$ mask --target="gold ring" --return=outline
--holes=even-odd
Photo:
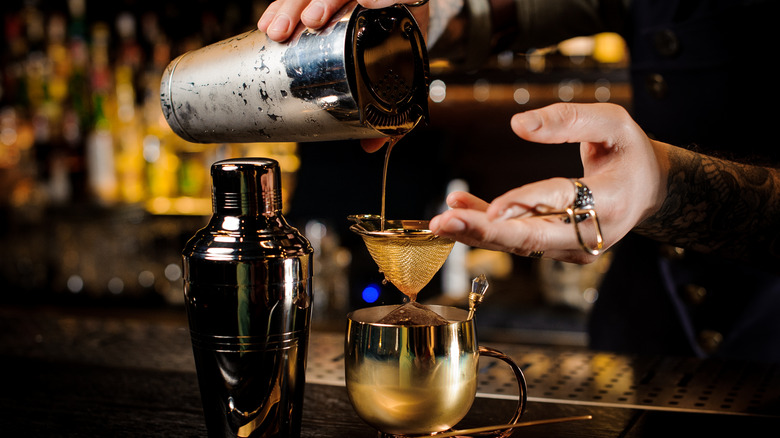
[[[572,207],[568,207],[566,210],[567,217],[571,223],[573,223],[578,241],[581,248],[587,253],[595,256],[599,255],[603,248],[604,244],[599,220],[595,210],[593,207],[589,207],[586,211],[589,216],[592,217],[595,225],[595,229],[596,245],[592,247],[587,244],[580,233],[579,223],[576,219],[577,214],[580,210],[576,211]]]
[[[596,256],[600,254],[604,248],[604,241],[600,225],[600,222],[595,210],[595,203],[592,192],[585,184],[578,180],[570,179],[575,188],[575,199],[572,205],[562,210],[537,210],[536,214],[539,216],[546,216],[557,215],[562,217],[563,222],[573,224],[575,232],[579,245],[586,253]],[[580,228],[580,224],[591,217],[595,235],[595,245],[589,245],[583,237]],[[543,256],[544,251],[533,251],[527,256],[533,258],[539,258]]]

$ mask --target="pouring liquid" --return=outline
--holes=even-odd
[[[387,145],[383,168],[382,183],[381,202],[380,225],[380,230],[385,231],[386,211],[386,190],[388,166],[390,155],[394,145],[404,136],[402,135],[393,135],[388,138]]]

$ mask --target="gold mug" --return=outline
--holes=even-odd
[[[483,435],[505,437],[511,435],[513,429],[506,426],[517,424],[524,411],[527,399],[525,377],[513,360],[496,349],[478,346],[474,321],[465,310],[446,306],[428,306],[450,322],[446,325],[434,326],[407,326],[376,323],[397,306],[390,305],[359,309],[349,314],[345,345],[345,380],[350,401],[359,417],[386,436],[431,436],[451,429],[467,414],[476,396],[479,356],[487,356],[497,358],[509,364],[515,374],[519,393],[517,409],[510,421],[499,430],[488,430]]]

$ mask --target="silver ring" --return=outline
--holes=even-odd
[[[575,187],[575,199],[571,208],[576,212],[578,212],[575,217],[575,222],[579,223],[587,219],[592,215],[588,212],[578,213],[583,210],[593,210],[595,206],[595,203],[592,191],[587,186],[577,179],[569,179]],[[566,224],[570,222],[568,216],[565,220]]]
[[[418,1],[411,3],[407,4],[407,6],[412,7],[416,7],[425,5],[430,0],[418,0]]]
[[[527,256],[530,258],[532,258],[537,259],[542,257],[544,253],[544,251],[533,251]]]

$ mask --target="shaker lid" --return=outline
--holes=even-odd
[[[361,111],[361,120],[386,135],[398,135],[408,132],[422,120],[428,120],[428,100],[429,70],[424,38],[411,12],[403,4],[377,10],[361,8],[354,18],[352,53],[354,62],[357,96]]]
[[[281,194],[281,176],[278,161],[268,158],[236,158],[215,162],[211,168],[211,173],[213,182],[212,191],[212,200],[214,213],[233,215],[266,215],[278,213],[282,209]]]

